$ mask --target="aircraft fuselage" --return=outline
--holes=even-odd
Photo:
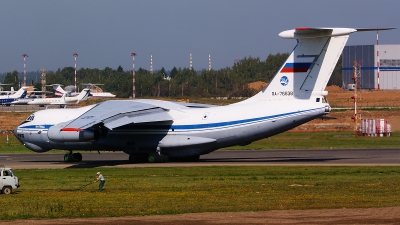
[[[56,124],[68,121],[82,114],[91,108],[91,106],[85,107],[78,111],[74,109],[50,109],[37,112],[32,115],[32,120],[27,120],[15,130],[15,134],[24,145],[34,151],[41,152],[53,149],[76,150],[98,150],[123,151],[129,154],[154,152],[158,148],[165,154],[171,157],[176,157],[205,154],[223,147],[238,145],[244,145],[256,140],[268,137],[290,129],[327,113],[326,108],[329,104],[323,103],[316,103],[306,100],[301,103],[295,101],[291,104],[286,101],[282,102],[273,102],[256,105],[252,104],[242,104],[204,108],[190,108],[174,103],[168,103],[168,107],[172,108],[168,113],[175,120],[169,121],[130,124],[111,130],[96,139],[87,141],[76,141],[56,142],[49,139],[48,132],[49,128]],[[155,105],[166,102],[153,100],[142,100]],[[285,107],[280,106],[285,103]]]

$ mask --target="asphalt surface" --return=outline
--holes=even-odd
[[[0,111],[5,112],[35,112],[41,110],[46,109],[46,107],[41,107],[38,105],[12,105],[10,106],[0,105]],[[49,105],[47,108],[60,108],[60,106],[56,105]],[[77,106],[68,105],[68,108],[73,108]]]
[[[219,165],[240,166],[244,165],[249,166],[275,166],[279,165],[294,166],[300,165],[317,166],[352,166],[356,165],[363,166],[375,166],[379,165],[384,166],[389,165],[400,166],[400,149],[335,149],[331,150],[327,150],[247,150],[243,151],[239,150],[232,151],[220,150],[201,156],[199,162],[179,162],[157,163],[147,163],[133,164],[129,163],[127,154],[120,152],[108,152],[99,154],[95,152],[82,153],[83,158],[81,162],[69,163],[63,162],[63,155],[67,152],[53,153],[12,154],[0,154],[0,164],[15,169],[56,168],[90,168],[113,167],[123,168],[126,167],[172,167],[181,166],[185,167],[192,166],[214,166]]]

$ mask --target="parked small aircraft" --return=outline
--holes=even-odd
[[[81,84],[87,86],[87,89],[91,89],[89,98],[90,97],[105,98],[111,98],[115,97],[115,95],[109,92],[103,92],[99,87],[98,89],[97,85],[103,85],[101,84],[93,84],[89,83],[87,84]],[[57,95],[61,96],[66,93],[68,97],[69,96],[74,96],[78,94],[80,93],[78,93],[65,91],[63,88],[60,87],[63,85],[57,84],[52,84],[53,88],[55,91],[55,95]],[[101,91],[99,92],[96,90],[100,89]]]
[[[28,102],[29,105],[37,105],[41,106],[48,105],[57,105],[64,106],[68,104],[77,104],[82,101],[87,100],[88,97],[90,93],[90,90],[88,89],[83,89],[81,93],[79,95],[72,97],[67,97],[65,92],[65,94],[62,97],[58,98],[38,98]]]
[[[69,97],[71,96],[70,93],[69,93],[65,91],[60,87],[63,85],[59,84],[51,84],[49,85],[45,85],[48,86],[52,86],[54,90],[54,94],[57,96],[64,96],[62,95],[67,94],[66,96]]]
[[[83,84],[81,85],[85,85],[91,90],[91,94],[90,97],[97,98],[113,98],[117,95],[115,95],[109,92],[103,92],[103,90],[97,86],[102,85],[104,84],[98,84],[86,83],[88,84]]]
[[[18,91],[13,94],[5,95],[0,95],[0,104],[8,106],[10,106],[12,102],[18,99],[23,98],[26,96],[27,92],[27,87],[23,87],[18,90]]]
[[[17,99],[10,103],[12,105],[26,105],[30,102],[34,100],[34,99],[41,98],[41,96],[33,95],[32,97],[28,97],[22,98]]]
[[[260,92],[247,100],[226,106],[211,106],[155,100],[113,100],[75,109],[54,109],[38,111],[31,115],[13,131],[15,136],[28,148],[36,152],[43,152],[53,149],[61,149],[70,151],[64,157],[64,161],[80,161],[83,156],[79,153],[72,153],[76,150],[116,151],[122,151],[128,154],[131,162],[147,161],[152,162],[165,162],[172,158],[177,158],[194,161],[199,159],[200,155],[206,154],[221,148],[236,145],[245,145],[257,140],[281,133],[314,119],[324,116],[330,112],[331,108],[326,99],[328,93],[325,88],[350,34],[357,31],[380,30],[386,30],[392,28],[374,29],[327,28],[317,28],[302,27],[281,32],[279,37],[298,40],[296,46],[286,61],[268,85]]]

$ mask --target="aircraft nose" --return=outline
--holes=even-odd
[[[13,130],[13,133],[16,138],[22,143],[22,139],[21,141],[19,134],[18,136],[18,126],[17,128]]]
[[[330,113],[331,112],[331,108],[329,104],[327,105],[325,105],[325,113]]]

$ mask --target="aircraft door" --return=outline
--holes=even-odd
[[[14,182],[14,177],[12,175],[11,171],[7,170],[3,170],[2,173],[1,180],[0,178],[1,182],[0,186],[7,185],[12,185]]]

